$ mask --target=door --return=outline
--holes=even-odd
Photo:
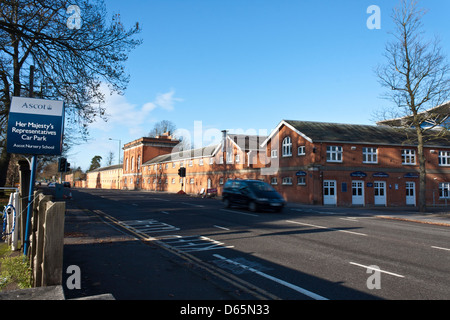
[[[323,197],[324,205],[336,205],[336,181],[332,180],[324,180],[323,185]]]
[[[352,205],[364,205],[364,182],[362,181],[352,181]]]
[[[411,205],[415,206],[416,205],[415,186],[415,182],[406,182],[406,205]]]
[[[375,181],[374,184],[374,204],[377,205],[381,205],[386,206],[386,182],[382,181]]]

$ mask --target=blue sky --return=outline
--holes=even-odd
[[[99,155],[106,159],[108,152],[113,150],[117,164],[118,142],[107,139],[120,139],[123,144],[146,135],[158,120],[171,120],[178,128],[190,131],[194,140],[194,124],[201,123],[202,131],[197,131],[196,142],[206,144],[205,131],[236,130],[260,133],[268,132],[284,119],[366,124],[374,124],[373,114],[376,110],[391,105],[380,97],[383,91],[374,73],[374,68],[385,61],[383,55],[386,42],[393,37],[387,33],[392,30],[391,11],[398,1],[388,0],[191,0],[105,0],[108,13],[119,13],[126,27],[139,22],[143,44],[131,52],[126,67],[131,79],[124,96],[108,96],[106,108],[111,120],[107,122],[98,121],[91,126],[90,141],[69,151],[68,158],[72,165],[86,170],[93,156]],[[420,5],[430,10],[423,21],[428,37],[440,36],[444,53],[450,58],[450,0],[423,0]],[[381,29],[369,30],[366,24],[368,17],[367,8],[376,4],[381,10]]]

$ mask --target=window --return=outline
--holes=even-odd
[[[297,177],[297,185],[306,185],[306,177],[304,176],[301,176]]]
[[[204,165],[204,161],[202,157],[200,160],[199,158],[199,165],[202,166]]]
[[[219,184],[222,185],[223,185],[224,181],[224,179],[223,178],[219,178]]]
[[[134,169],[134,157],[132,157],[131,160],[131,171],[135,170]]]
[[[240,154],[236,154],[235,158],[235,162],[238,163],[240,163]]]
[[[289,136],[285,138],[284,139],[282,143],[282,155],[283,157],[292,156],[292,141],[290,137]]]
[[[305,151],[305,146],[299,146],[298,149],[298,156],[302,156],[306,154]]]
[[[442,199],[450,199],[450,183],[439,183],[439,197]]]
[[[190,184],[194,184],[194,178],[190,178]]]
[[[402,164],[407,165],[412,165],[416,164],[415,154],[415,150],[411,149],[403,149],[402,152]]]
[[[233,163],[233,153],[231,152],[227,152],[226,154],[226,158],[228,159],[226,159],[227,163]]]
[[[174,161],[172,164],[172,168],[175,168],[176,166]]]
[[[139,171],[140,170],[141,160],[141,156],[139,155],[137,159],[137,170]]]
[[[220,156],[219,159],[219,164],[223,164],[223,156]]]
[[[272,185],[276,185],[277,183],[277,178],[276,177],[272,177],[271,179],[271,183]]]
[[[363,149],[362,147],[363,153],[363,163],[377,163],[378,161],[377,152],[377,148],[365,147]]]
[[[440,167],[441,166],[450,166],[450,151],[439,151],[439,155],[438,159]]]
[[[282,182],[283,185],[292,185],[292,177],[283,177]]]
[[[210,165],[214,164],[214,159],[212,156],[209,161],[209,163]]]
[[[271,149],[271,158],[277,158],[278,154],[278,150],[277,149],[273,149],[272,151]]]
[[[340,146],[327,146],[327,152],[326,154],[327,158],[327,162],[342,162],[342,147]]]

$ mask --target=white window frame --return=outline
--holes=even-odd
[[[439,199],[450,199],[450,182],[442,182],[444,183],[439,183]]]
[[[292,177],[283,177],[282,181],[282,185],[292,185]]]
[[[200,160],[199,158],[199,165],[202,166],[204,165],[204,161],[202,157]]]
[[[240,154],[236,154],[235,157],[235,161],[236,163],[240,163]]]
[[[276,149],[272,149],[271,152],[271,158],[277,158],[278,156],[278,150]]]
[[[226,155],[226,162],[229,163],[233,163],[234,161],[234,154],[231,152],[227,152]]]
[[[306,177],[304,176],[298,176],[297,179],[297,185],[302,185],[302,186],[306,185]]]
[[[277,185],[278,184],[277,179],[277,177],[272,177],[271,180],[271,184],[273,185]]]
[[[334,146],[327,146],[326,149],[326,161],[329,162],[342,162],[343,156],[343,150],[342,146],[336,146],[332,145]]]
[[[291,140],[290,136],[287,136],[283,139],[282,146],[282,156],[284,157],[288,157],[292,156],[292,138]]]
[[[416,153],[415,149],[402,149],[401,153],[402,161],[402,165],[415,165],[416,163]]]
[[[297,155],[299,156],[303,156],[306,155],[305,148],[304,144],[303,146],[298,146],[298,151]]]
[[[364,147],[362,148],[363,156],[363,163],[374,163],[374,164],[378,163],[378,148],[374,147]]]
[[[450,151],[439,151],[438,161],[438,165],[441,166],[450,166]]]

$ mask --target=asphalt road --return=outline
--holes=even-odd
[[[73,189],[72,194],[78,206],[98,215],[113,227],[120,229],[141,240],[154,242],[158,246],[174,252],[191,263],[198,263],[233,279],[252,286],[255,293],[266,299],[311,299],[315,300],[378,299],[410,300],[415,299],[450,300],[450,227],[382,219],[369,212],[340,208],[289,206],[282,213],[266,212],[253,213],[241,208],[224,208],[221,201],[170,194],[133,191],[96,190]]]

